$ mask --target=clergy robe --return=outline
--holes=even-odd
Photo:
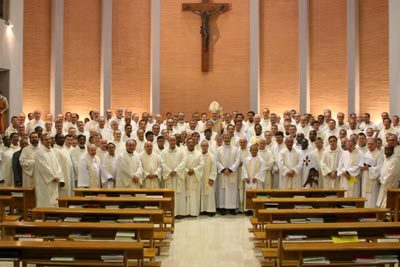
[[[12,167],[12,158],[14,153],[20,150],[20,148],[19,146],[15,146],[11,144],[10,148],[4,153],[3,158],[3,176],[5,181],[2,186],[12,186],[14,185],[14,181]]]
[[[125,151],[120,155],[118,156],[117,163],[116,184],[116,188],[140,188],[142,181],[142,168],[139,156],[137,153],[133,152],[134,153],[129,153]],[[132,180],[135,175],[140,181],[136,183]]]
[[[317,169],[318,168],[317,164],[317,160],[313,154],[312,156],[312,150],[308,148],[309,149],[304,150],[300,150],[299,152],[301,156],[302,164],[301,174],[301,178],[302,188],[307,181],[309,174],[310,169],[315,168],[313,169]],[[309,185],[308,183],[307,188],[311,188],[310,183]]]
[[[215,182],[217,177],[217,173],[216,160],[213,154],[209,152],[205,153],[207,154],[202,154],[202,159],[204,163],[202,180],[201,195],[201,212],[205,212],[214,213],[216,212],[216,191],[215,193],[216,184]],[[209,180],[214,181],[213,187],[209,185]]]
[[[396,188],[399,187],[400,175],[400,160],[396,155],[392,155],[392,156],[385,158],[381,169],[380,174],[379,180],[381,184],[376,205],[381,208],[386,208],[387,198],[387,193],[388,189]]]
[[[286,147],[283,143],[279,145],[279,144],[275,143],[271,148],[271,151],[273,155],[273,159],[274,163],[272,167],[272,188],[275,189],[279,189],[280,187],[280,176],[278,162],[278,156],[281,151]]]
[[[219,179],[218,187],[218,207],[224,209],[236,209],[237,207],[238,184],[237,177],[237,170],[239,166],[240,162],[240,154],[238,149],[232,145],[222,145],[217,151],[216,157],[217,159],[217,170],[219,175],[217,179]],[[226,175],[222,170],[228,169],[231,171],[229,175]]]
[[[371,165],[368,169],[361,172],[361,183],[362,183],[361,187],[362,191],[361,192],[361,196],[367,199],[365,206],[367,208],[375,208],[379,190],[379,187],[377,181],[378,176],[379,178],[380,170],[383,164],[384,158],[384,154],[377,149],[373,151],[368,151],[364,154],[362,156],[360,160],[360,167],[364,166],[364,164]]]
[[[311,153],[311,157],[315,159],[316,163],[316,168],[319,174],[318,180],[318,184],[317,188],[323,188],[323,176],[321,170],[321,165],[322,155],[325,149],[323,148],[319,150],[316,148],[317,149],[313,149]]]
[[[79,160],[78,165],[78,178],[77,176],[78,182],[78,187],[95,188],[100,188],[101,186],[101,165],[100,167],[101,162],[100,158],[97,156],[92,157],[88,154],[84,154]]]
[[[77,146],[70,151],[71,159],[73,164],[74,170],[74,180],[77,181],[78,175],[79,161],[81,157],[87,153],[86,147],[81,148],[78,146]]]
[[[186,216],[186,195],[185,176],[186,156],[184,151],[177,147],[172,150],[171,148],[165,149],[161,152],[162,176],[164,183],[165,188],[174,189],[175,193],[175,216]],[[171,176],[172,171],[176,172],[176,176]]]
[[[187,205],[186,203],[187,211],[186,215],[194,216],[198,216],[200,212],[200,199],[202,179],[204,163],[202,153],[196,150],[190,151],[187,148],[185,152],[186,154],[185,179],[186,185],[186,191],[187,199],[186,197]],[[194,174],[190,175],[188,173],[189,169],[193,169]]]
[[[278,160],[277,160],[280,173],[280,189],[299,189],[302,187],[301,174],[302,166],[303,164],[300,153],[295,149],[293,147],[290,152],[289,149],[285,148],[280,152],[278,156]],[[294,170],[294,176],[290,177],[287,175],[290,170]]]
[[[24,150],[22,149],[13,154],[12,161],[12,165],[14,184],[11,186],[21,186],[22,184],[23,178],[22,171],[22,167],[19,160],[20,158],[21,152]],[[2,169],[0,169],[1,171],[0,173],[2,174]],[[3,152],[0,152],[0,156],[1,154]]]
[[[264,184],[262,188],[267,189],[271,189],[272,187],[272,177],[271,172],[274,162],[273,154],[272,153],[269,149],[265,148],[266,149],[259,149],[258,154],[264,161],[265,167],[265,171]]]
[[[34,181],[33,172],[34,174],[34,164],[35,164],[34,160],[34,156],[35,154],[38,150],[40,145],[36,146],[30,145],[26,147],[25,147],[21,153],[20,159],[20,163],[22,167],[23,173],[23,186],[33,187],[35,186]]]
[[[61,167],[58,161],[58,157],[54,149],[41,146],[34,155],[34,174],[35,182],[36,204],[37,207],[58,207],[58,203],[57,199],[59,195],[59,183],[54,181],[56,177],[60,179],[60,182],[64,182],[62,176],[62,172]]]
[[[101,166],[102,174],[101,173],[102,187],[105,188],[114,188],[115,186],[115,182],[117,170],[117,157],[116,155],[112,156],[108,154],[106,154],[102,160],[101,162]]]
[[[156,154],[158,153],[153,152],[149,155],[146,151],[143,151],[140,156],[140,158],[142,166],[142,173],[143,187],[146,188],[151,189],[155,189],[160,188],[161,177],[161,160],[160,155]],[[146,177],[150,175],[156,175],[156,177],[152,179]]]
[[[244,181],[246,190],[251,189],[263,189],[264,187],[264,183],[266,170],[266,166],[264,161],[262,157],[258,154],[255,158],[251,155],[249,155],[249,156],[245,158],[242,168],[241,179]],[[246,179],[250,179],[249,183],[246,182]],[[256,179],[255,183],[252,179]],[[244,203],[245,208],[246,207],[246,203]]]
[[[70,150],[68,147],[64,146],[61,147],[55,144],[54,149],[57,155],[59,163],[61,167],[62,173],[62,177],[65,183],[64,187],[60,188],[59,193],[60,196],[73,196],[73,190],[75,186],[74,179],[74,172],[72,160],[70,154]]]
[[[239,148],[240,158],[240,163],[238,169],[238,195],[239,193],[238,202],[238,208],[240,212],[244,211],[244,208],[245,190],[244,182],[241,177],[242,177],[242,170],[244,161],[250,154],[249,148],[247,147],[244,149]]]
[[[341,176],[340,179],[340,188],[347,190],[348,191],[344,193],[346,197],[359,197],[361,193],[360,186],[361,188],[360,177],[359,162],[361,158],[361,153],[358,149],[354,149],[351,153],[347,150],[342,152],[341,157],[339,161],[337,174]],[[344,175],[347,171],[350,175],[350,179],[347,179]]]
[[[329,174],[334,171],[337,171],[339,162],[342,152],[342,150],[338,146],[335,151],[328,148],[323,152],[321,162],[320,171],[323,177],[321,185],[322,187],[319,188],[326,189],[339,189],[340,177],[339,175],[334,179],[331,178]]]

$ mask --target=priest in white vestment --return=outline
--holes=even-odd
[[[312,153],[312,151],[308,146],[308,140],[304,138],[304,139],[301,140],[301,149],[299,152],[301,156],[302,163],[301,178],[302,183],[302,187],[305,187],[304,186],[308,180],[310,172],[310,171],[313,167],[316,170],[318,170],[317,161],[315,157]],[[312,184],[308,183],[306,188],[310,188],[313,187]]]
[[[322,155],[320,170],[323,177],[322,182],[320,188],[325,189],[339,189],[340,178],[337,174],[338,165],[340,160],[342,151],[340,147],[338,147],[337,138],[336,136],[331,136],[328,141],[329,141],[329,147],[326,148]]]
[[[245,191],[244,181],[241,179],[242,175],[243,161],[250,155],[250,151],[248,146],[247,145],[247,139],[243,138],[239,138],[239,143],[240,163],[238,169],[238,195],[239,193],[238,200],[238,208],[239,212],[244,212],[244,205]]]
[[[116,149],[115,145],[111,142],[107,144],[107,150],[108,152],[104,157],[101,162],[102,178],[102,188],[105,188],[109,189],[111,188],[115,188],[115,183],[117,171],[117,157],[115,153]]]
[[[73,137],[71,136],[65,137],[61,134],[56,134],[55,139],[56,144],[54,145],[54,149],[58,157],[58,160],[60,164],[62,172],[62,177],[64,181],[64,187],[60,188],[59,193],[60,196],[73,196],[73,190],[75,186],[74,179],[74,172],[73,165],[70,154],[70,142],[72,142]]]
[[[161,152],[162,176],[164,183],[165,188],[174,189],[175,193],[175,214],[178,219],[186,215],[186,196],[185,175],[186,157],[185,152],[176,146],[176,136],[169,136],[168,140],[169,144],[169,148],[165,149]]]
[[[23,174],[23,186],[33,187],[35,186],[33,173],[34,171],[34,154],[38,151],[39,145],[39,136],[36,132],[32,132],[34,133],[31,133],[29,138],[30,142],[30,145],[24,148],[21,153],[20,159],[20,163],[22,168]]]
[[[355,148],[355,140],[346,140],[346,150],[342,152],[341,157],[339,161],[337,174],[342,177],[340,177],[340,188],[347,190],[344,195],[347,197],[360,197],[361,193],[360,171],[359,162],[361,158],[361,152]]]
[[[53,148],[50,147],[51,139],[49,134],[44,134],[41,139],[42,145],[34,155],[34,160],[35,164],[34,169],[35,186],[36,202],[36,207],[58,207],[59,187],[63,185],[64,181],[62,177],[62,172],[61,167],[59,163],[57,155]]]
[[[259,152],[257,144],[253,144],[250,148],[250,155],[244,159],[241,176],[241,178],[245,183],[246,191],[250,189],[264,189],[264,181],[265,177],[266,169],[265,163],[263,159],[258,153]],[[246,203],[243,204],[246,206]]]
[[[116,188],[140,188],[142,181],[142,168],[139,156],[139,154],[135,153],[136,145],[136,140],[126,140],[126,149],[123,153],[118,156],[117,163],[116,186]]]
[[[264,184],[262,188],[267,189],[271,189],[272,187],[272,176],[271,174],[272,168],[274,164],[274,160],[272,152],[266,147],[268,142],[264,139],[262,139],[259,144],[258,149],[259,147],[258,154],[264,161],[265,167],[265,171]]]
[[[375,208],[379,190],[378,180],[383,163],[384,159],[384,154],[377,149],[377,143],[375,138],[369,138],[367,142],[368,151],[362,155],[360,162],[361,179],[362,181],[361,190],[362,188],[361,195],[362,197],[366,198],[365,208]]]
[[[3,165],[2,163],[3,171],[3,176],[5,180],[11,186],[15,185],[14,184],[14,177],[12,167],[12,158],[15,152],[19,151],[21,149],[19,145],[19,138],[18,134],[14,133],[13,132],[10,136],[11,142],[10,147],[4,152],[3,157]]]
[[[74,178],[76,184],[78,177],[78,175],[79,161],[81,157],[87,153],[86,144],[86,136],[84,135],[78,135],[77,139],[78,143],[70,152],[73,165],[74,169]]]
[[[203,173],[201,191],[201,212],[205,213],[209,216],[214,216],[216,212],[216,191],[215,193],[216,184],[215,182],[217,177],[217,173],[216,160],[213,154],[208,151],[209,147],[209,143],[206,139],[201,142],[202,157],[203,163],[204,161]]]
[[[153,151],[153,144],[150,142],[146,142],[144,146],[144,151],[141,153],[140,158],[142,166],[142,172],[143,188],[154,189],[160,188],[161,178],[161,159],[159,155]]]
[[[195,149],[195,140],[190,137],[187,140],[187,148],[184,150],[186,154],[185,179],[186,185],[187,215],[195,217],[199,215],[200,211],[200,199],[202,180],[204,163],[203,158],[201,152]]]
[[[393,147],[385,146],[384,153],[386,157],[382,166],[379,179],[381,185],[376,205],[381,208],[386,208],[387,200],[387,193],[388,189],[397,188],[399,187],[400,175],[400,161],[398,157],[394,155],[394,151]]]
[[[225,215],[227,209],[232,215],[236,215],[237,204],[238,190],[237,170],[239,166],[240,162],[240,154],[238,149],[231,144],[231,137],[229,134],[225,133],[223,137],[224,144],[219,148],[218,148],[216,156],[217,160],[217,168],[219,176],[218,177],[219,181],[218,186],[218,206],[221,210],[221,215]]]
[[[96,155],[97,149],[94,144],[89,144],[87,147],[87,153],[82,156],[79,160],[78,165],[78,175],[77,179],[78,179],[77,183],[78,187],[91,188],[100,188],[102,183],[101,178],[101,162],[100,158]]]
[[[297,150],[293,148],[294,141],[292,137],[286,137],[285,142],[286,148],[279,153],[277,161],[280,174],[280,189],[299,189],[302,187],[301,174],[303,162],[300,154]]]

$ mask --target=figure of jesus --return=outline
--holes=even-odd
[[[209,47],[210,31],[209,21],[211,16],[222,13],[224,11],[225,7],[223,4],[219,9],[210,11],[200,11],[194,10],[190,7],[190,11],[195,14],[200,16],[202,21],[200,29],[200,32],[203,38],[203,49],[204,51],[208,51]]]

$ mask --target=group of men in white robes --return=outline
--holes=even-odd
[[[336,122],[328,109],[315,119],[309,114],[298,115],[294,110],[284,112],[282,118],[266,109],[259,115],[251,111],[247,113],[247,122],[244,115],[238,112],[228,113],[223,116],[212,114],[212,119],[207,119],[207,114],[194,113],[189,123],[182,112],[175,116],[167,112],[164,122],[161,115],[153,116],[145,111],[141,117],[128,109],[118,109],[113,118],[111,110],[107,111],[107,117],[102,117],[98,111],[91,111],[87,122],[80,121],[76,113],[59,114],[53,123],[51,114],[46,115],[46,121],[41,120],[41,111],[35,111],[27,122],[23,113],[13,117],[0,150],[0,186],[21,185],[35,187],[37,193],[46,192],[38,200],[39,206],[55,206],[58,195],[72,195],[74,187],[131,188],[170,188],[175,190],[176,216],[197,216],[203,213],[214,215],[217,210],[222,214],[234,214],[245,211],[245,190],[258,188],[273,189],[328,188],[344,188],[347,197],[360,196],[367,197],[367,207],[386,206],[385,193],[389,187],[397,187],[400,179],[398,169],[400,153],[399,139],[400,127],[398,117],[382,113],[382,123],[373,124],[367,112],[361,118],[351,113],[349,123],[345,122],[343,113],[338,113]],[[15,161],[20,169],[21,175],[13,168]],[[46,165],[52,167],[45,176]]]

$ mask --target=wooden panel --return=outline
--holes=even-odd
[[[200,17],[190,12],[182,12],[181,7],[182,2],[200,2],[197,0],[170,0],[161,2],[161,85],[160,92],[162,112],[170,111],[175,113],[182,110],[187,113],[195,111],[208,111],[208,107],[211,101],[216,100],[222,105],[225,111],[236,110],[247,111],[249,107],[249,0],[231,0],[231,10],[211,20],[212,35],[211,48],[213,55],[211,63],[210,73],[201,73],[201,37],[199,33],[200,23]]]
[[[261,30],[260,37],[260,109],[267,107],[273,112],[281,114],[284,110],[293,108],[299,110],[299,61],[298,38],[298,0],[260,0],[261,7],[260,16],[260,26]]]
[[[63,112],[70,111],[75,111],[83,118],[88,116],[88,112],[92,109],[99,109],[100,103],[100,79],[101,49],[101,0],[68,0],[64,2],[64,44],[63,87]]]
[[[361,0],[359,6],[360,26],[359,30],[360,42],[360,112],[371,112],[371,119],[375,121],[379,121],[381,111],[389,111],[389,90],[388,81],[389,77],[388,32],[388,0]]]
[[[335,115],[339,111],[347,113],[348,96],[347,83],[347,47],[346,43],[347,39],[346,34],[346,0],[310,0],[310,90],[311,112],[316,115],[322,113],[325,108],[330,108]]]
[[[50,111],[50,73],[51,51],[51,0],[31,0],[24,2],[24,23],[23,62],[23,111],[26,113],[31,112],[35,109],[41,109],[43,116]]]
[[[151,42],[150,37],[151,23],[150,19],[151,7],[151,1],[135,0],[118,0],[113,2],[113,39],[112,49],[113,53],[112,70],[112,106],[113,110],[118,107],[131,108],[136,112],[150,111],[150,54]]]

